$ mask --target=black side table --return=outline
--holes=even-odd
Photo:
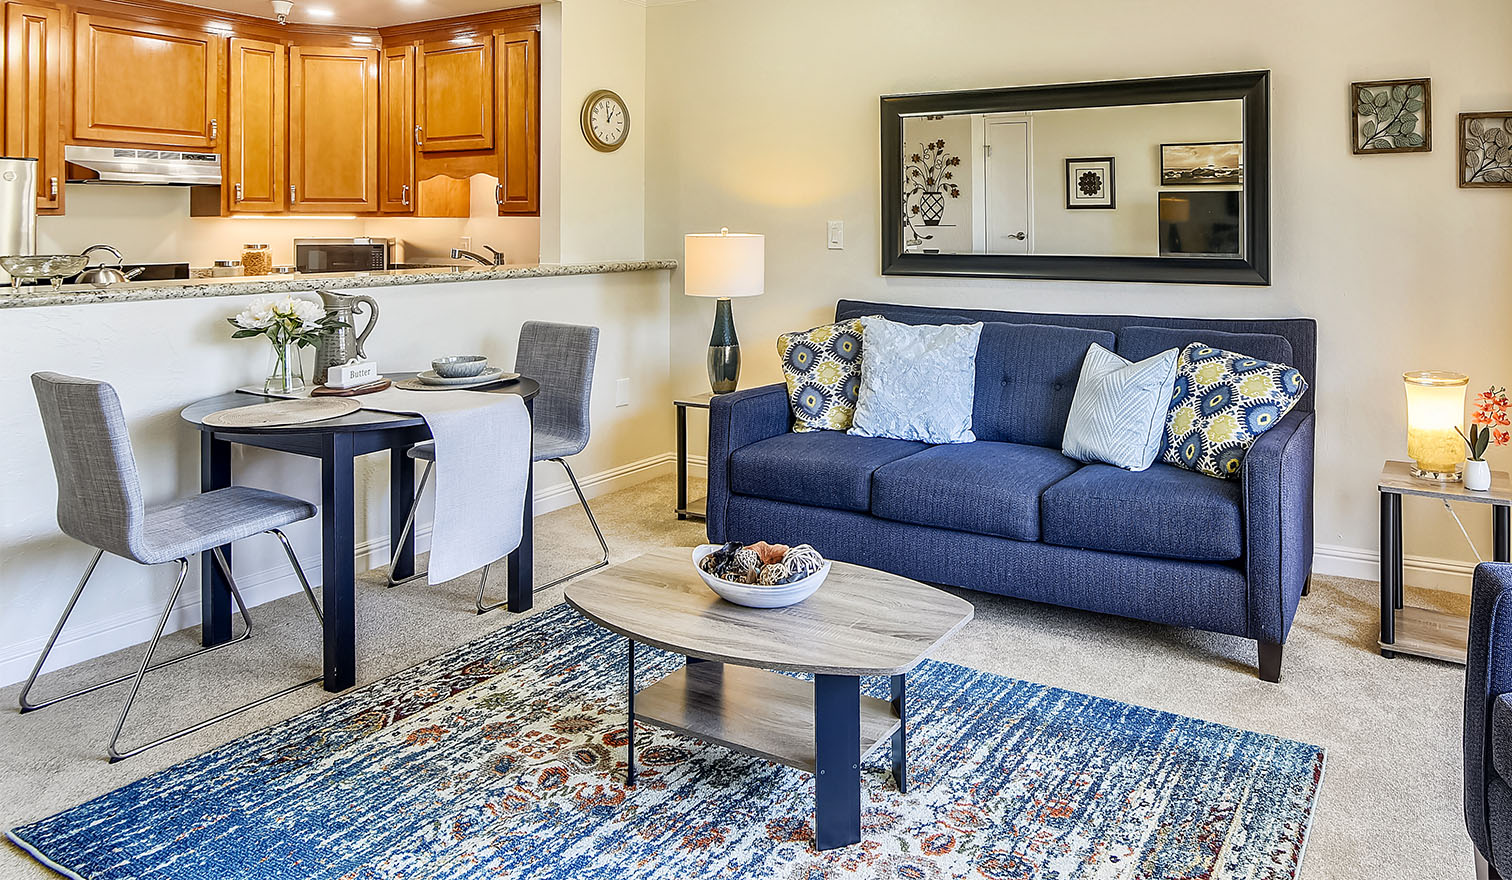
[[[677,426],[677,451],[676,455],[677,469],[677,501],[676,512],[678,520],[689,520],[704,521],[706,517],[706,497],[689,502],[688,493],[687,413],[690,408],[708,411],[714,393],[705,393],[675,399]]]
[[[1468,490],[1460,483],[1441,483],[1413,477],[1410,462],[1387,461],[1379,478],[1380,512],[1381,654],[1388,659],[1402,653],[1465,664],[1466,659],[1469,625],[1466,619],[1434,610],[1403,605],[1403,554],[1401,500],[1403,495],[1421,496],[1445,501],[1489,504],[1493,506],[1493,559],[1499,562],[1512,561],[1512,480],[1506,471],[1492,471],[1492,487],[1484,492]]]

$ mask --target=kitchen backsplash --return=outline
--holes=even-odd
[[[461,237],[470,236],[477,252],[486,244],[504,252],[511,263],[535,263],[540,253],[538,217],[497,217],[492,214],[494,180],[482,174],[472,181],[473,205],[490,209],[487,214],[470,218],[424,219],[401,217],[326,218],[317,214],[258,218],[190,218],[188,205],[189,193],[186,188],[73,184],[67,187],[67,215],[38,217],[38,253],[76,253],[93,244],[107,243],[119,248],[127,262],[188,262],[193,266],[208,266],[218,259],[240,259],[243,243],[264,242],[270,244],[275,265],[293,264],[293,239],[311,237],[393,236],[404,241],[406,261],[449,260],[450,249],[459,246]]]

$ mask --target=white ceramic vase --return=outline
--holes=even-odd
[[[1466,489],[1477,491],[1484,491],[1489,490],[1491,483],[1491,475],[1488,462],[1484,460],[1466,460],[1464,464],[1463,484]]]

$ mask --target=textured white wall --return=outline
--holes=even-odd
[[[1415,368],[1460,369],[1478,386],[1512,380],[1512,360],[1498,330],[1512,320],[1512,192],[1456,189],[1455,113],[1512,108],[1512,5],[1502,0],[1446,0],[1432,9],[1404,0],[1288,0],[1259,4],[1092,0],[1074,5],[995,0],[944,0],[924,6],[900,0],[767,1],[701,0],[649,9],[648,252],[678,253],[684,232],[727,227],[767,234],[767,294],[735,306],[747,360],[743,385],[759,384],[780,377],[772,342],[779,333],[824,322],[840,297],[1032,310],[1208,316],[1314,316],[1320,324],[1317,538],[1333,565],[1368,574],[1377,543],[1375,478],[1382,459],[1405,455],[1401,371]],[[1258,69],[1272,69],[1274,285],[1269,288],[881,277],[879,273],[879,96],[894,93]],[[1355,157],[1347,141],[1350,81],[1431,75],[1436,145],[1432,154]],[[679,297],[681,277],[673,276],[672,370],[677,392],[701,390],[708,304]],[[1408,553],[1466,561],[1469,553],[1442,509],[1409,500]],[[846,250],[825,249],[825,220],[846,220]],[[1471,510],[1467,523],[1488,554],[1490,518]],[[1512,452],[1496,450],[1492,467],[1512,468]],[[1430,579],[1431,571],[1412,570],[1408,581]]]

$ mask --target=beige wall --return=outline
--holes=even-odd
[[[1455,189],[1455,112],[1512,108],[1512,5],[1500,0],[1446,0],[1425,16],[1423,5],[1402,0],[1283,0],[1262,4],[1203,4],[1201,22],[1181,16],[1197,4],[1088,0],[1071,11],[1065,4],[951,0],[930,5],[934,34],[909,26],[920,6],[895,0],[766,1],[700,0],[648,10],[648,251],[679,254],[682,233],[724,227],[767,234],[766,295],[736,304],[749,387],[780,377],[772,341],[778,333],[824,322],[840,297],[1037,310],[1207,316],[1315,316],[1320,326],[1317,535],[1326,567],[1370,575],[1377,542],[1374,483],[1381,460],[1405,455],[1401,371],[1427,367],[1465,370],[1477,386],[1512,379],[1512,356],[1493,329],[1512,321],[1512,192]],[[880,277],[878,97],[892,93],[1256,69],[1271,68],[1275,281],[1269,288]],[[1347,142],[1348,86],[1352,80],[1431,75],[1437,147],[1431,154],[1354,157]],[[672,365],[675,391],[700,391],[709,312],[705,303],[680,298],[681,277],[673,276]],[[1470,556],[1441,508],[1411,502],[1407,508],[1409,553],[1464,561]],[[825,221],[846,221],[846,250],[825,249]],[[1489,553],[1489,519],[1469,510],[1469,528]],[[1493,467],[1512,468],[1512,453],[1496,450]],[[1413,568],[1408,581],[1432,580],[1429,568]]]

